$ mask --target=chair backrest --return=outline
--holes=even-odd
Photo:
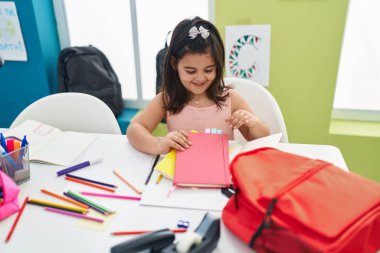
[[[117,121],[114,115],[108,106],[102,101],[94,96],[83,93],[65,92],[67,93],[61,93],[49,95],[38,100],[31,104],[22,111],[13,122],[9,128],[14,128],[26,120],[30,119],[56,127],[63,131],[70,131],[96,133],[115,134],[121,134],[121,131]]]
[[[239,93],[248,103],[256,115],[267,124],[270,130],[271,134],[282,133],[282,137],[280,141],[286,143],[288,142],[288,137],[285,122],[279,106],[272,94],[265,88],[259,84],[253,81],[244,79],[236,78],[224,78],[226,85],[231,84],[233,85],[235,91]],[[235,139],[239,139],[243,138],[239,132],[235,130]]]

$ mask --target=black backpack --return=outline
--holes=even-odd
[[[172,31],[169,31],[166,38],[165,47],[158,51],[156,58],[156,93],[157,95],[160,91],[160,89],[163,79],[163,68],[164,62],[166,55],[166,53],[168,49],[168,45],[167,41],[168,37],[171,32]]]
[[[79,92],[92,95],[100,99],[107,104],[114,114],[117,117],[122,111],[124,107],[121,90],[121,86],[118,80],[117,76],[105,55],[98,49],[90,45],[91,46],[77,47],[69,47],[62,50],[59,56],[58,65],[59,92]]]

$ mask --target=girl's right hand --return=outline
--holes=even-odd
[[[187,132],[180,130],[181,131],[176,131],[168,133],[165,137],[159,140],[158,145],[159,154],[168,153],[172,148],[178,150],[183,151],[188,148],[189,148],[192,143],[189,141]]]

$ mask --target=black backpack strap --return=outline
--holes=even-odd
[[[269,228],[271,224],[271,217],[273,209],[277,201],[277,199],[275,198],[273,198],[268,207],[262,222],[258,229],[256,230],[251,239],[248,245],[249,245],[252,249],[254,245],[256,240],[262,233],[265,228]]]

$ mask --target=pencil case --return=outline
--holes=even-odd
[[[0,221],[19,211],[20,209],[18,201],[18,195],[20,190],[19,188],[11,178],[1,171],[0,172],[0,206]]]

